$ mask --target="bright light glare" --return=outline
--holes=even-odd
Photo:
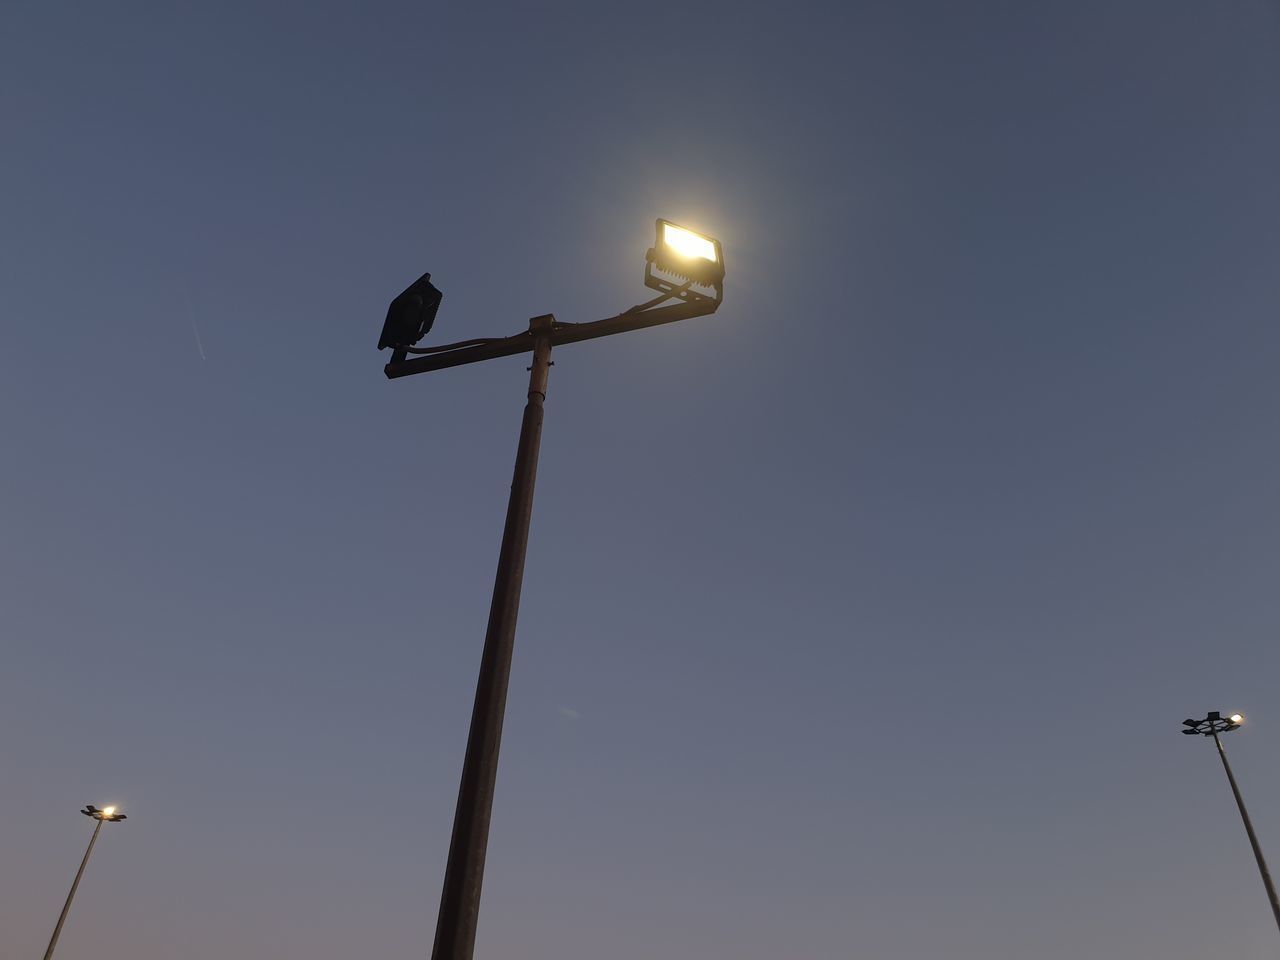
[[[705,259],[714,263],[717,259],[715,246],[713,242],[706,238],[693,232],[666,222],[663,226],[663,242],[677,254],[684,257]]]
[[[104,816],[109,817],[114,815],[116,808],[113,806],[108,806],[103,809]]]
[[[1232,715],[1229,719],[1234,723],[1238,724],[1243,722],[1245,718],[1243,715],[1237,713]]]

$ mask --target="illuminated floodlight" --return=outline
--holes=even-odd
[[[671,223],[664,221],[660,222],[661,232],[660,242],[672,251],[676,256],[687,259],[702,259],[716,264],[720,258],[713,240]]]
[[[1183,728],[1181,732],[1186,735],[1201,735],[1207,737],[1213,737],[1218,734],[1233,731],[1239,728],[1246,718],[1240,713],[1234,713],[1227,717],[1223,717],[1219,711],[1210,711],[1204,719],[1197,719],[1189,718],[1183,721]]]
[[[716,290],[716,301],[721,298],[725,270],[722,247],[718,240],[685,228],[665,219],[657,219],[655,245],[646,254],[646,285],[684,300],[709,299],[703,294],[688,289],[691,283]],[[655,270],[667,276],[655,275]]]
[[[95,806],[90,804],[85,806],[81,811],[81,813],[94,819],[105,822],[119,822],[127,819],[126,815],[117,812],[117,806],[109,806],[100,809]]]

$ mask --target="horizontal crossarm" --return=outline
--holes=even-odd
[[[719,301],[704,300],[628,313],[588,323],[556,323],[551,326],[550,339],[553,347],[701,316],[713,313],[719,305]],[[385,365],[385,374],[390,379],[533,351],[535,339],[533,332],[526,331],[512,336],[483,343],[391,362]]]

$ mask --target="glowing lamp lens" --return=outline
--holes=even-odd
[[[116,808],[113,806],[108,806],[103,809],[104,816],[109,817],[114,815]]]
[[[707,238],[670,223],[663,223],[663,243],[677,255],[692,259],[699,258],[715,263],[717,259],[716,245]]]
[[[1230,721],[1234,723],[1238,724],[1242,723],[1245,719],[1243,715],[1237,713],[1230,716]]]

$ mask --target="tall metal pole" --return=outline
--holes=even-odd
[[[93,848],[104,821],[99,818],[93,832],[83,859],[57,922],[47,949],[44,955],[44,960],[51,960],[56,945],[63,927],[76,892]]]
[[[497,768],[530,523],[550,361],[553,315],[531,318],[530,329],[534,343],[528,399],[524,412],[506,518],[453,827],[432,955],[433,960],[472,960]]]
[[[1278,927],[1280,927],[1280,902],[1261,848],[1217,731],[1213,730],[1212,735],[1245,827],[1264,885],[1270,905]]]

